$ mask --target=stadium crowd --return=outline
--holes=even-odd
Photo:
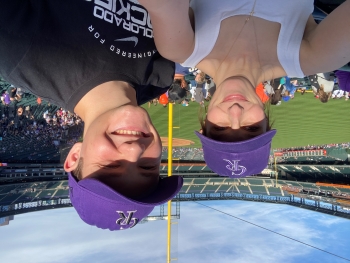
[[[28,159],[42,150],[51,147],[57,151],[61,143],[72,145],[81,137],[83,124],[81,119],[75,114],[53,105],[21,89],[9,85],[5,86],[0,84],[2,91],[0,110],[0,155],[14,156],[12,154],[24,153],[32,149],[33,151],[28,155]],[[177,102],[185,106],[192,102],[201,105],[212,96],[215,91],[215,85],[211,78],[204,73],[194,68],[177,68],[177,72],[172,89],[163,96],[168,96],[165,104],[161,103],[162,98],[156,99],[150,102],[149,105],[156,105],[159,103],[165,105],[170,102],[173,103]],[[305,85],[315,85],[309,76],[303,80],[293,80],[286,77],[272,82],[262,83],[263,92],[272,103],[273,93],[271,89],[286,89],[292,84],[294,92],[299,88],[303,94]],[[204,161],[202,148],[176,148],[173,149],[173,158],[181,160],[193,160]],[[295,147],[273,150],[281,152],[307,150],[318,150],[332,148],[350,148],[350,142],[345,143],[318,145],[310,145],[302,147]],[[163,147],[162,160],[167,159],[167,147]],[[26,146],[23,142],[27,142]]]
[[[333,148],[340,148],[345,149],[350,148],[350,142],[346,142],[344,143],[329,144],[319,145],[309,145],[301,147],[297,147],[281,148],[275,148],[274,151],[277,152],[283,152],[294,151],[313,150],[317,150]]]
[[[350,142],[345,143],[334,144],[316,145],[310,145],[302,147],[278,148],[274,149],[270,156],[270,163],[274,163],[274,157],[273,152],[283,152],[296,151],[311,150],[334,149],[348,149],[350,146]],[[192,148],[174,147],[172,155],[174,159],[185,160],[191,160],[204,161],[203,151],[202,148]],[[305,160],[310,162],[315,161],[319,162],[328,157],[322,156],[305,156]],[[298,160],[299,156],[293,156],[291,157],[283,157],[279,158],[279,162],[286,162],[292,160],[290,159]],[[168,157],[168,148],[163,146],[162,151],[162,160],[166,160]],[[336,160],[341,161],[341,159],[332,156],[332,160]]]
[[[189,160],[204,161],[203,151],[202,148],[190,148],[174,147],[172,151],[172,153],[173,159],[184,160]],[[168,157],[168,148],[166,147],[162,147],[162,160],[166,160]]]
[[[49,160],[55,156],[56,161],[59,160],[59,149],[61,144],[65,144],[72,145],[81,137],[83,129],[83,124],[81,119],[75,114],[53,105],[31,94],[21,90],[19,97],[15,95],[17,92],[13,86],[4,86],[2,94],[9,94],[9,99],[2,99],[2,104],[0,104],[0,159],[11,161]]]
[[[336,99],[345,98],[346,102],[349,98],[350,82],[342,79],[350,79],[350,72],[343,71],[339,71],[315,74],[301,78],[292,78],[287,76],[263,82],[256,86],[256,92],[263,103],[267,103],[278,106],[294,99],[297,92],[303,95],[307,92],[313,93],[313,97],[324,103],[328,102],[331,98]],[[149,102],[148,107],[152,105],[156,106],[160,103],[165,108],[169,102],[174,104],[177,102],[183,106],[187,106],[192,102],[197,103],[204,108],[205,101],[209,101],[216,90],[216,86],[212,78],[205,73],[196,68],[185,68],[176,63],[176,72],[173,87],[165,94]]]

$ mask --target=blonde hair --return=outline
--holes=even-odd
[[[198,73],[198,74],[196,77],[196,79],[198,75],[199,80],[200,81],[196,81],[201,84],[201,83],[205,82],[205,78],[206,74],[203,72],[202,72]]]

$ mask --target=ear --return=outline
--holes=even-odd
[[[64,163],[64,169],[66,172],[70,172],[76,169],[77,166],[79,162],[82,143],[80,142],[76,143],[75,143],[69,152]]]

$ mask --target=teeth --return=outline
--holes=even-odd
[[[116,134],[129,135],[133,135],[142,136],[142,132],[135,131],[125,130],[119,130],[115,131]]]

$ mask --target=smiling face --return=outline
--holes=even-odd
[[[248,80],[242,77],[234,77],[226,80],[222,83],[220,88],[214,94],[208,108],[207,116],[205,122],[205,133],[207,137],[220,141],[234,142],[251,139],[267,131],[268,125],[263,104],[255,92],[255,89]]]
[[[81,179],[94,177],[98,179],[124,195],[136,199],[146,196],[154,190],[157,186],[159,178],[159,171],[161,156],[161,140],[150,119],[148,114],[143,108],[129,105],[125,105],[106,112],[94,120],[88,128],[85,134],[83,143],[74,145],[66,160],[65,165],[66,171],[73,170],[80,158],[84,158]]]

